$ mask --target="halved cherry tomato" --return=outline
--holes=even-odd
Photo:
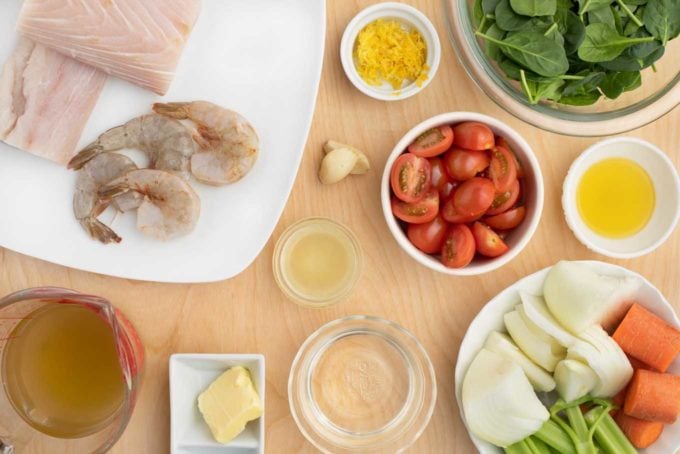
[[[419,224],[432,221],[437,215],[439,211],[439,192],[435,189],[431,189],[422,200],[412,203],[407,203],[395,197],[391,198],[391,206],[393,214],[398,218],[408,223]]]
[[[444,164],[440,158],[437,157],[428,159],[430,163],[431,169],[431,186],[439,190],[443,188],[446,183],[450,181],[450,178],[445,169]]]
[[[453,127],[454,143],[459,147],[470,150],[484,150],[493,149],[495,142],[494,135],[490,128],[482,123],[470,121],[457,124]]]
[[[445,168],[448,173],[453,179],[461,181],[468,180],[484,170],[489,166],[490,160],[489,154],[485,151],[475,150],[467,150],[455,147],[445,154],[444,159]]]
[[[431,187],[431,169],[430,164],[427,159],[416,156],[410,153],[406,153],[399,156],[393,165],[391,171],[391,186],[394,193],[400,200],[410,203],[416,202],[424,197]]]
[[[447,181],[444,185],[439,191],[440,197],[440,204],[443,204],[449,200],[457,187],[460,183],[456,181]]]
[[[486,215],[496,215],[504,212],[513,207],[519,197],[521,190],[520,182],[516,179],[509,190],[501,193],[496,193],[494,200]]]
[[[446,151],[451,145],[453,143],[454,135],[452,128],[448,125],[442,125],[428,130],[423,133],[408,147],[408,151],[420,157],[434,157]]]
[[[482,217],[483,213],[474,213],[470,214],[459,212],[456,208],[452,197],[445,202],[442,206],[441,211],[442,216],[447,222],[455,224],[462,223],[468,223],[476,220]]]
[[[492,151],[492,157],[489,168],[489,175],[494,184],[498,192],[503,192],[508,190],[517,178],[517,170],[514,157],[505,147],[497,146]]]
[[[492,182],[485,178],[475,177],[462,183],[456,190],[452,199],[457,212],[466,215],[472,215],[486,212],[493,202],[496,191]]]
[[[482,221],[492,228],[500,230],[508,230],[517,227],[524,219],[526,212],[525,207],[518,207],[497,215],[484,218]]]
[[[409,224],[407,228],[407,236],[413,245],[425,253],[432,254],[440,251],[446,235],[449,225],[441,216],[437,216],[432,221],[421,224]]]
[[[507,252],[509,248],[501,238],[490,228],[486,225],[480,222],[475,222],[472,228],[472,232],[475,242],[477,252],[488,257],[497,257]]]
[[[496,144],[505,148],[510,151],[514,158],[517,170],[517,178],[523,178],[525,175],[524,168],[520,162],[515,152],[504,137],[496,136]]]
[[[441,261],[446,267],[453,268],[461,268],[467,266],[473,259],[475,252],[475,241],[472,233],[469,228],[464,224],[457,224],[450,227],[446,235],[441,251]]]

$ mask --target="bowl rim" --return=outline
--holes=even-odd
[[[382,2],[367,7],[356,14],[344,29],[339,48],[341,63],[346,76],[357,89],[366,95],[375,99],[385,101],[397,101],[409,98],[419,93],[429,85],[437,73],[441,59],[441,43],[434,25],[426,15],[414,7],[407,4],[396,2]],[[421,86],[417,86],[414,82],[405,87],[388,93],[384,93],[365,83],[357,73],[353,60],[353,48],[356,37],[361,30],[358,26],[367,16],[376,13],[383,13],[379,17],[389,17],[390,13],[395,11],[401,13],[410,18],[405,20],[420,32],[427,44],[432,50],[432,61],[428,73],[428,77],[423,81]]]
[[[484,62],[480,63],[476,57],[475,44],[469,42],[468,35],[465,31],[468,23],[454,23],[452,5],[459,0],[441,0],[444,12],[447,35],[459,62],[467,74],[477,87],[498,106],[515,117],[540,129],[558,134],[579,137],[597,137],[622,133],[650,124],[671,112],[680,104],[680,70],[669,84],[658,91],[654,96],[611,112],[593,112],[588,115],[599,115],[601,119],[578,121],[578,114],[569,119],[562,118],[549,114],[550,110],[532,107],[520,101],[510,94],[506,100],[498,99],[505,91],[484,68]],[[624,111],[620,116],[612,116],[612,112]],[[489,79],[489,83],[484,83],[484,78]],[[636,106],[640,107],[636,110],[632,109]],[[468,3],[464,0],[459,3]]]
[[[416,125],[403,135],[389,154],[384,168],[381,183],[381,202],[383,214],[389,229],[392,235],[402,249],[412,258],[421,264],[437,272],[455,276],[471,276],[483,274],[497,269],[514,259],[526,246],[533,236],[540,222],[544,203],[544,182],[539,162],[532,148],[520,134],[510,126],[498,119],[480,113],[464,111],[454,111],[440,114],[429,118]],[[390,180],[391,167],[397,158],[417,136],[426,130],[444,124],[456,123],[464,121],[478,121],[488,125],[496,132],[500,131],[501,135],[509,137],[519,145],[521,156],[526,159],[533,172],[536,185],[534,197],[536,198],[536,211],[523,232],[517,244],[506,253],[498,257],[490,259],[482,263],[472,263],[462,268],[448,268],[435,258],[417,249],[408,239],[400,227],[391,211]]]
[[[680,196],[680,178],[671,160],[660,148],[648,141],[635,137],[622,136],[609,138],[599,141],[586,148],[571,164],[563,183],[561,201],[564,216],[570,230],[583,245],[594,252],[616,259],[628,259],[643,256],[657,249],[668,239],[675,229],[680,219],[680,206],[676,206],[672,220],[662,234],[649,246],[628,252],[620,252],[612,251],[598,244],[586,236],[581,227],[576,221],[578,214],[577,210],[573,209],[571,201],[577,186],[575,180],[577,171],[588,157],[601,151],[608,145],[618,143],[632,143],[649,150],[669,169],[673,180],[675,192]]]

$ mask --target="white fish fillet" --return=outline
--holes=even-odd
[[[166,93],[172,80],[185,43],[200,12],[200,0],[25,0],[21,12],[17,26],[19,32],[29,38],[110,74],[138,85],[161,95]]]
[[[107,77],[104,73],[26,39],[21,39],[0,73],[0,139],[10,145],[65,165],[75,153],[80,136],[105,84]]]

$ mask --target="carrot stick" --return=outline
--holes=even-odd
[[[610,411],[610,414],[613,416],[620,412],[623,407],[628,387],[626,387],[621,390],[614,396],[612,398],[612,403],[616,405],[619,408],[615,408]]]
[[[616,422],[629,440],[635,447],[641,449],[646,448],[653,444],[660,436],[664,428],[664,424],[660,422],[648,421],[643,420],[629,416],[620,411],[614,418]]]
[[[624,352],[661,372],[665,372],[680,351],[680,331],[669,325],[664,321],[638,304],[633,304],[612,336]]]
[[[654,369],[645,363],[633,357],[628,355],[627,357],[632,366],[634,370],[641,369],[648,370],[652,370]]]
[[[634,374],[633,378],[629,384],[624,407],[624,413],[629,416],[645,420],[661,422],[669,424],[674,423],[680,411],[680,376],[638,369]]]

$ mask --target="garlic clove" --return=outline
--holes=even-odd
[[[331,140],[329,140],[324,145],[323,149],[325,154],[337,149],[347,148],[354,152],[357,156],[358,160],[354,167],[350,173],[356,175],[367,173],[371,169],[370,162],[367,156],[361,151],[352,146]]]
[[[349,148],[338,148],[331,151],[327,154],[323,158],[319,172],[319,179],[324,184],[333,184],[338,182],[351,173],[358,160],[357,154]]]

